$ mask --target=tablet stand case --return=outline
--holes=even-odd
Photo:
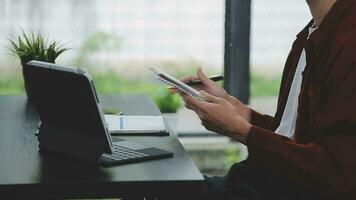
[[[53,127],[47,124],[41,123],[38,130],[38,135],[39,147],[40,151],[47,151],[56,153],[71,157],[77,159],[84,161],[87,161],[91,163],[97,163],[98,158],[103,154],[104,150],[105,143],[102,138],[98,137],[88,134],[80,133],[80,132],[58,127]]]

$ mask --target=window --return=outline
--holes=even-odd
[[[202,66],[208,74],[223,73],[224,23],[224,0],[198,0],[188,1],[172,0],[168,1],[164,0],[65,0],[61,1],[49,0],[36,0],[22,1],[0,0],[0,22],[1,32],[0,42],[1,76],[0,93],[23,93],[20,63],[12,56],[8,54],[8,50],[4,47],[9,46],[8,38],[14,38],[24,30],[26,33],[39,31],[49,39],[58,41],[71,49],[58,57],[56,62],[60,64],[87,68],[93,77],[96,86],[99,93],[145,93],[151,95],[163,111],[171,112],[182,106],[178,97],[171,98],[169,94],[154,79],[149,67],[159,67],[179,77],[194,73],[197,67]],[[171,106],[163,105],[162,101],[171,101]]]
[[[47,39],[57,41],[71,49],[58,57],[56,63],[88,69],[94,80],[98,93],[103,94],[113,93],[118,94],[145,93],[151,96],[163,112],[179,112],[166,115],[175,130],[186,135],[199,134],[204,130],[199,121],[194,115],[182,107],[182,103],[179,97],[173,96],[156,80],[148,69],[150,67],[159,67],[179,77],[195,73],[195,69],[201,65],[208,74],[221,74],[224,70],[224,52],[225,0],[60,0],[28,0],[24,1],[0,0],[0,94],[25,94],[20,63],[14,56],[10,55],[8,48],[10,44],[8,38],[16,38],[23,31],[27,33],[40,31]],[[250,105],[258,110],[273,115],[283,66],[295,36],[311,18],[305,2],[292,0],[253,0],[251,7],[250,86],[251,98]],[[181,139],[202,171],[214,174],[225,173],[231,164],[246,157],[246,150],[237,144],[231,144],[227,139],[208,138],[203,139]],[[213,149],[209,154],[201,151],[208,145]]]
[[[297,34],[302,30],[312,18],[310,14],[309,9],[305,1],[285,0],[252,0],[251,25],[251,60],[250,64],[251,76],[251,83],[250,87],[251,95],[251,105],[260,111],[269,114],[274,115],[281,77],[282,71],[289,52],[295,39]]]

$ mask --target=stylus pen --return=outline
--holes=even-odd
[[[209,78],[209,79],[216,82],[216,81],[220,81],[223,80],[223,76],[221,75],[214,75],[207,78]],[[191,85],[190,86],[201,84],[201,80],[197,79],[196,80],[192,80],[187,83],[187,85]]]
[[[224,79],[225,78],[221,75],[214,75],[209,77],[207,77],[211,80],[217,82],[215,81],[220,81]],[[201,80],[197,79],[196,80],[192,80],[187,83],[186,84],[190,86],[198,85],[201,84]],[[169,89],[173,89],[176,87],[169,87]]]

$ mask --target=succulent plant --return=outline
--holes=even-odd
[[[33,31],[28,35],[23,31],[21,36],[19,36],[15,39],[10,39],[11,46],[9,49],[14,55],[20,59],[22,65],[25,66],[26,63],[32,60],[44,61],[54,63],[57,57],[68,49],[59,44],[59,43],[55,41],[48,43],[39,31],[36,35]]]

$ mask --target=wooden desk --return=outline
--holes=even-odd
[[[39,199],[58,198],[89,198],[120,197],[157,196],[165,199],[171,196],[182,196],[182,199],[193,199],[207,189],[202,175],[184,149],[175,134],[170,131],[170,136],[164,137],[122,137],[128,140],[164,149],[174,153],[174,157],[165,159],[105,168],[98,167],[64,157],[38,151],[38,143],[35,132],[39,118],[32,104],[28,104],[24,96],[0,96],[0,200],[7,196],[12,199],[23,198]],[[160,115],[159,111],[150,98],[143,95],[135,95],[131,96],[101,96],[101,103],[104,108],[119,109],[130,115]]]

